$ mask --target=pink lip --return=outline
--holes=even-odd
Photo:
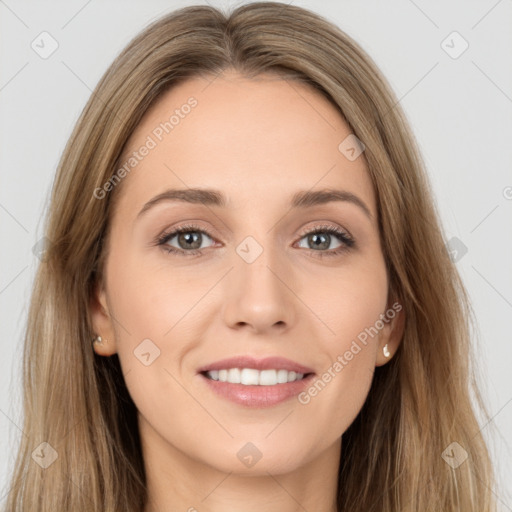
[[[265,359],[256,359],[250,356],[240,355],[231,358],[220,360],[197,369],[198,373],[203,373],[209,371],[236,368],[249,368],[258,370],[275,369],[277,370],[282,369],[289,371],[293,371],[304,374],[310,373],[314,373],[313,369],[309,368],[291,360],[277,356],[264,358]]]
[[[211,390],[220,396],[227,399],[236,404],[252,408],[258,408],[260,409],[273,406],[285,401],[305,390],[311,383],[314,378],[313,374],[306,376],[301,380],[292,382],[267,386],[252,385],[234,384],[212,380],[207,377],[203,374],[198,375]]]

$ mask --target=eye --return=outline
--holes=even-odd
[[[204,248],[202,245],[205,237],[211,240],[213,239],[202,229],[195,225],[184,225],[168,233],[165,233],[157,239],[157,245],[162,246],[163,249],[168,252],[186,256],[200,254]],[[176,238],[177,247],[168,244],[175,238]]]
[[[320,226],[315,226],[304,234],[300,239],[298,247],[309,249],[312,256],[321,258],[326,257],[336,256],[348,250],[355,245],[355,240],[345,232],[335,226],[329,225],[324,225]],[[161,246],[166,252],[175,254],[179,256],[194,256],[202,254],[205,247],[203,244],[205,237],[211,241],[214,241],[205,230],[196,225],[190,224],[182,226],[160,236],[155,241],[156,245]],[[331,243],[337,239],[339,246],[332,248]],[[175,239],[176,245],[169,245]],[[301,245],[305,239],[307,246]]]
[[[307,245],[306,248],[313,250],[315,257],[336,256],[354,246],[355,242],[353,238],[343,231],[336,227],[329,225],[322,226],[316,226],[305,234],[300,240],[305,240]],[[336,247],[330,247],[332,242],[337,239],[340,244]],[[299,247],[304,247],[301,242],[299,242]],[[332,250],[323,250],[329,248]]]

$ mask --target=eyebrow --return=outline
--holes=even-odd
[[[171,201],[177,201],[208,206],[226,207],[227,201],[223,193],[217,190],[211,189],[189,188],[187,189],[169,189],[154,197],[146,203],[137,215],[137,219],[159,203]],[[331,189],[323,189],[316,191],[298,191],[292,196],[290,204],[292,209],[301,209],[325,204],[336,201],[341,202],[349,202],[359,207],[371,221],[374,218],[365,202],[354,194],[345,190]]]

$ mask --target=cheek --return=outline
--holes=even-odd
[[[173,270],[170,265],[166,266],[164,252],[156,258],[153,253],[152,258],[139,254],[121,258],[120,254],[113,251],[110,263],[109,283],[112,290],[113,304],[118,323],[122,323],[125,329],[121,328],[120,334],[123,339],[129,331],[132,337],[146,337],[166,340],[169,336],[170,330],[188,314],[204,293],[207,283],[200,279],[193,279],[193,273]],[[152,248],[151,252],[155,253],[160,249]]]
[[[372,328],[385,312],[388,292],[388,283],[384,259],[375,257],[373,260],[363,259],[358,261],[354,258],[353,262],[331,272],[318,273],[314,275],[305,275],[301,279],[304,284],[301,295],[305,297],[308,305],[313,313],[323,322],[322,339],[328,342],[329,351],[333,356],[341,354],[350,349],[351,341],[358,338],[363,344],[366,331]],[[367,336],[367,341],[377,338]]]
[[[176,411],[190,411],[196,404],[188,392],[188,386],[182,387],[181,362],[199,337],[187,329],[200,307],[193,307],[204,292],[204,286],[177,273],[163,272],[150,266],[144,258],[125,257],[121,260],[121,253],[113,251],[109,275],[109,285],[112,292],[112,303],[117,344],[117,351],[128,391],[139,412],[157,426],[157,430],[178,438],[188,431],[189,426],[186,414],[176,416]]]
[[[383,260],[376,260],[369,265],[351,268],[337,274],[337,279],[322,280],[316,288],[317,292],[311,296],[311,300],[324,324],[318,346],[328,357],[328,361],[317,378],[301,397],[301,401],[316,418],[327,418],[333,435],[343,433],[356,417],[365,401],[372,382],[379,339],[383,325],[380,317],[385,313],[388,288],[385,266]]]
[[[185,346],[171,342],[183,326],[187,325],[187,316],[203,292],[199,283],[185,279],[178,273],[168,274],[151,267],[149,258],[137,258],[131,255],[123,256],[120,251],[113,250],[109,261],[108,282],[111,292],[111,304],[117,343],[117,352],[125,374],[133,370],[134,374],[144,373],[146,380],[150,374],[153,379],[156,367],[160,373],[164,367],[171,369],[170,361],[180,361],[180,351],[186,350]],[[148,387],[147,380],[141,383],[144,388]]]

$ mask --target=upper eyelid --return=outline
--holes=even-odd
[[[302,236],[304,236],[312,232],[319,231],[323,229],[335,229],[344,232],[348,237],[353,238],[351,234],[346,228],[331,224],[319,224],[317,225],[313,225],[309,227],[304,231],[303,232]]]

